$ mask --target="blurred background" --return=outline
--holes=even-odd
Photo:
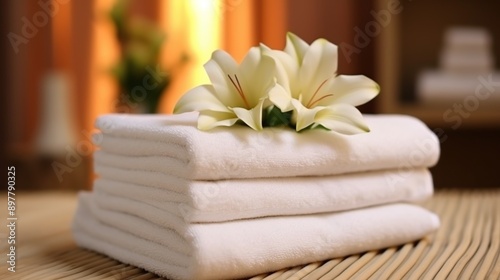
[[[0,77],[3,87],[0,96],[2,166],[15,166],[18,189],[32,190],[53,189],[65,190],[90,189],[92,180],[91,138],[95,117],[107,113],[170,113],[179,97],[190,88],[208,81],[202,66],[215,49],[224,49],[240,61],[250,47],[262,42],[272,48],[284,48],[286,32],[291,31],[310,43],[321,36],[339,46],[339,74],[363,74],[381,83],[381,93],[376,99],[360,108],[363,113],[397,113],[413,115],[423,120],[440,137],[442,150],[440,162],[432,170],[437,188],[464,188],[499,187],[500,125],[500,79],[497,63],[500,56],[500,37],[499,2],[489,1],[446,0],[438,2],[429,0],[307,0],[158,0],[138,1],[97,0],[85,1],[57,0],[20,0],[1,2],[0,17],[3,38],[1,48],[2,73]]]

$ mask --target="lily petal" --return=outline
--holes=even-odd
[[[237,64],[229,54],[220,50],[213,51],[212,58],[208,62],[203,65],[215,90],[215,93],[218,99],[222,101],[226,105],[231,107],[240,106],[244,106],[244,101],[240,97],[236,89],[227,76],[229,75],[233,76],[238,73],[238,68]]]
[[[315,117],[315,122],[333,131],[343,134],[350,135],[362,133],[370,131],[366,123],[364,122],[362,114],[354,107],[350,105],[346,104],[337,104],[327,107],[323,107],[324,109],[318,112]]]
[[[253,129],[259,131],[263,129],[262,124],[262,109],[265,98],[264,98],[259,101],[259,102],[257,106],[249,110],[244,108],[233,108],[233,110],[237,117],[243,121],[246,124]]]
[[[299,93],[297,85],[298,85],[298,74],[299,66],[296,60],[291,56],[285,52],[277,50],[272,50],[268,48],[263,48],[262,50],[264,55],[269,56],[273,58],[276,64],[276,82],[282,86],[286,91],[291,93],[292,97],[296,98]]]
[[[252,47],[247,53],[243,59],[239,67],[240,71],[241,70],[255,69],[260,61],[261,51],[259,47]],[[241,74],[245,75],[250,73],[241,72],[237,74]]]
[[[233,112],[228,113],[224,112],[205,111],[201,111],[198,118],[198,123],[197,127],[201,130],[209,130],[215,127],[220,126],[231,126],[235,124],[238,119]]]
[[[293,110],[294,108],[292,101],[293,100],[288,91],[279,84],[276,84],[269,92],[269,100],[283,112],[287,112]]]
[[[290,32],[287,33],[287,38],[286,45],[284,51],[294,58],[296,59],[296,64],[301,65],[306,52],[309,47],[309,45],[299,37],[296,35]]]
[[[275,84],[275,61],[271,57],[260,54],[260,49],[256,47],[249,52],[240,66],[240,70],[242,81],[243,92],[244,92],[250,106],[252,107],[257,105],[262,97],[266,97],[269,91]]]
[[[237,63],[231,56],[231,55],[226,52],[222,50],[217,50],[212,53],[211,60],[215,61],[221,68],[225,73],[236,73],[238,68],[238,64]]]
[[[339,75],[330,81],[324,86],[325,90],[334,95],[325,99],[317,104],[325,106],[336,103],[344,103],[356,106],[366,103],[378,95],[380,88],[377,83],[363,75]]]
[[[182,113],[194,111],[203,111],[208,110],[220,112],[231,112],[226,105],[225,105],[216,97],[214,88],[210,85],[201,85],[190,90],[184,94],[176,104],[174,109],[174,113]]]
[[[326,107],[318,106],[317,106],[311,109],[305,107],[299,100],[293,99],[291,101],[296,111],[297,116],[296,117],[296,131],[300,131],[306,128],[315,123],[316,115],[319,111],[323,110]]]
[[[336,74],[338,63],[338,47],[324,39],[318,39],[311,44],[304,57],[298,76],[299,80],[299,84],[302,90],[303,99],[306,104],[312,102],[317,99],[315,95],[329,78],[330,78]]]

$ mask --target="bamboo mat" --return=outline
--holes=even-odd
[[[438,232],[420,241],[392,248],[284,269],[276,272],[253,277],[252,280],[305,279],[500,279],[500,190],[466,192],[462,191],[438,191],[431,200],[422,205],[437,213],[441,218],[442,226]],[[17,260],[15,273],[7,271],[4,253],[7,249],[7,231],[5,226],[0,229],[2,259],[1,265],[0,279],[133,279],[137,280],[156,279],[163,279],[149,272],[127,265],[93,252],[77,248],[72,240],[69,227],[76,204],[75,193],[17,193]],[[1,210],[0,217],[6,221],[7,211]],[[6,202],[6,197],[2,196],[2,201]]]

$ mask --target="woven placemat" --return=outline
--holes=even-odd
[[[489,191],[440,191],[430,200],[422,205],[440,215],[442,224],[439,231],[420,241],[392,248],[284,269],[276,272],[253,277],[252,280],[301,279],[494,279],[500,279],[500,189]],[[75,194],[51,193],[22,194],[18,195],[17,263],[15,273],[9,272],[3,260],[0,279],[163,279],[156,275],[135,267],[124,264],[99,254],[76,247],[71,237],[69,228],[76,201]],[[3,241],[1,247],[3,252],[7,250],[6,229],[0,232]]]

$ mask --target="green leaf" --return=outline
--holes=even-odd
[[[290,126],[291,124],[292,111],[286,112],[282,112],[279,108],[275,106],[272,106],[266,109],[267,111],[264,115],[263,122],[263,126],[267,127],[284,126]]]
[[[310,128],[313,129],[319,129],[329,131],[330,131],[332,130],[320,124],[316,124],[318,125],[314,125],[314,126]]]

